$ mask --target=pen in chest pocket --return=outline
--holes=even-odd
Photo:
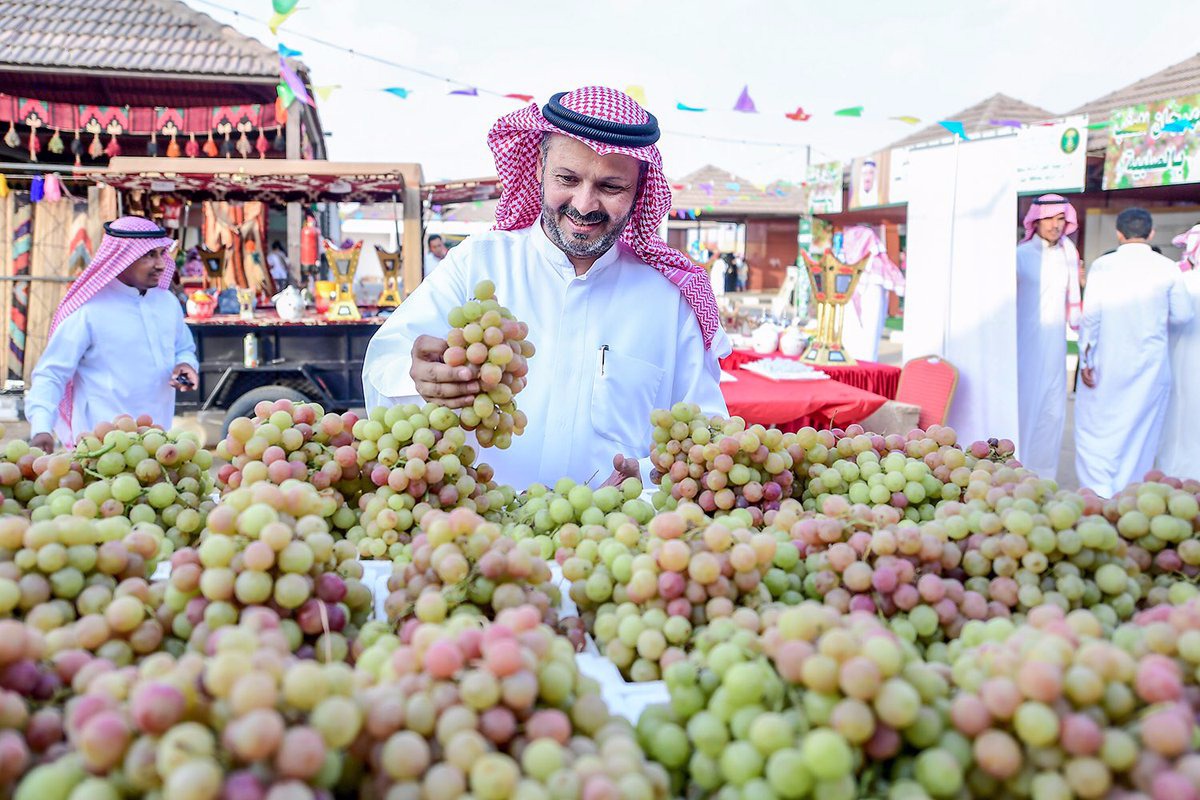
[[[606,370],[606,356],[609,349],[609,345],[602,345],[599,349],[599,376],[604,378]]]

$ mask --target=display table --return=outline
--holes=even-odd
[[[774,426],[786,432],[793,432],[807,425],[816,428],[844,427],[867,418],[888,402],[887,398],[834,379],[817,381],[775,381],[738,368],[725,370],[737,380],[720,384],[730,415],[742,417],[747,423]]]
[[[860,361],[854,365],[842,366],[834,366],[812,365],[816,368],[829,374],[834,381],[852,386],[893,400],[896,395],[901,371],[899,367],[866,361]],[[727,371],[736,369],[747,363],[766,358],[786,358],[799,361],[798,357],[784,355],[777,352],[766,357],[751,350],[743,349],[735,349],[731,354],[721,361],[722,368]]]

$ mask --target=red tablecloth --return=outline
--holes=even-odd
[[[816,428],[843,427],[865,419],[886,402],[887,398],[833,379],[820,381],[775,381],[741,369],[726,369],[738,380],[720,384],[730,415],[742,417],[746,422],[774,426],[786,432],[809,426]]]
[[[813,366],[829,374],[833,380],[891,399],[895,399],[898,387],[901,370],[897,367],[869,361],[860,361],[856,364],[847,366]],[[787,358],[798,361],[797,357],[787,356],[777,352],[769,356],[763,356],[751,350],[735,349],[729,356],[721,360],[721,367],[727,371],[738,368],[747,363],[766,358]]]

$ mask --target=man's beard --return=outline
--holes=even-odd
[[[565,216],[579,224],[591,224],[604,225],[609,223],[611,219],[605,212],[598,210],[585,215],[581,214],[568,203],[564,203],[556,210],[547,204],[543,192],[542,205],[542,218],[543,226],[553,243],[570,256],[581,258],[597,258],[605,253],[615,244],[631,218],[633,211],[633,205],[624,218],[604,232],[600,237],[590,241],[583,235],[564,232],[558,222],[560,216]]]

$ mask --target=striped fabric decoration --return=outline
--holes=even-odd
[[[9,364],[8,378],[12,380],[23,380],[24,370],[25,342],[29,296],[29,283],[25,281],[14,281],[12,285],[12,304],[9,322],[9,346],[12,357]],[[19,200],[13,216],[13,276],[28,275],[30,270],[32,221],[32,207],[27,201],[21,204]]]

